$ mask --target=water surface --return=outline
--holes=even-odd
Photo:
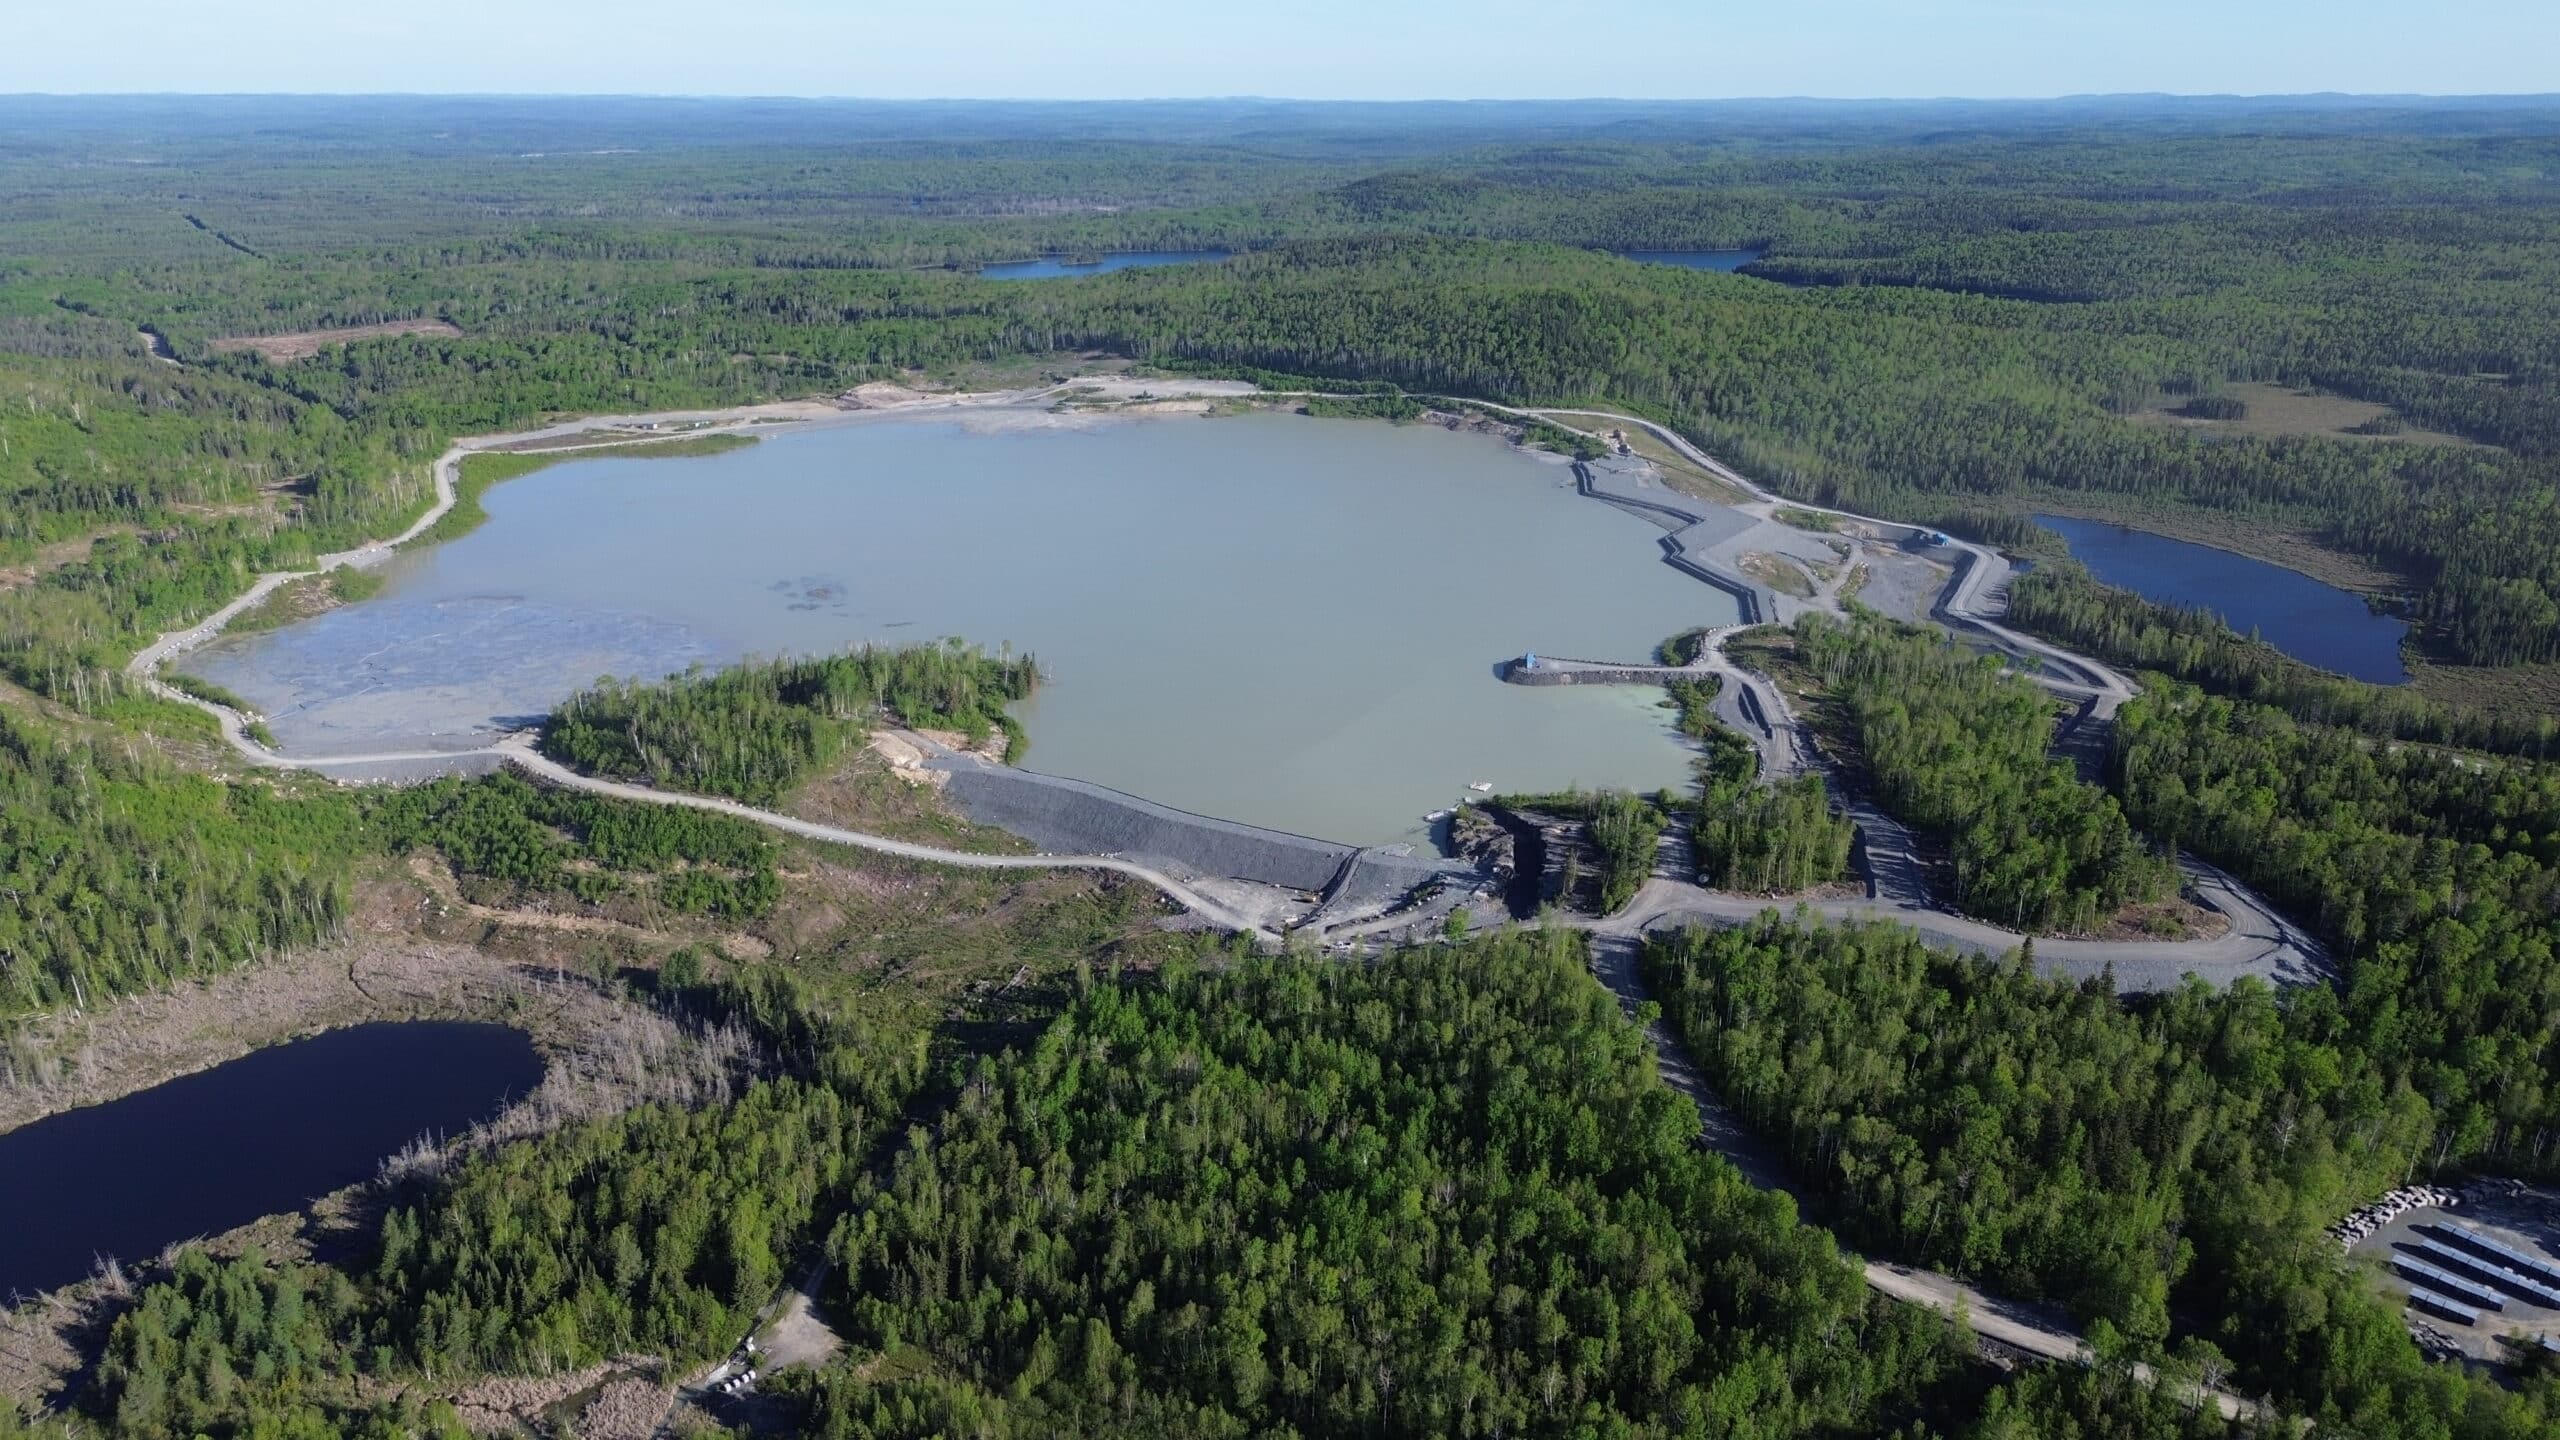
[[[1057,256],[1046,256],[1033,260],[993,264],[982,267],[977,273],[984,279],[1021,280],[1078,277],[1133,269],[1224,261],[1232,253],[1224,250],[1168,250],[1111,253],[1092,261],[1077,261]]]
[[[49,1290],[85,1277],[99,1255],[141,1260],[175,1242],[225,1231],[263,1216],[297,1209],[310,1199],[373,1175],[379,1162],[422,1133],[453,1134],[483,1119],[539,1082],[544,1068],[525,1034],[507,1027],[449,1022],[367,1024],[271,1048],[112,1102],[49,1117],[0,1136],[0,1296]]]
[[[1654,687],[1527,688],[1500,684],[1492,666],[1525,650],[1587,658],[1642,658],[1670,632],[1734,619],[1731,600],[1662,564],[1651,527],[1574,493],[1569,470],[1482,435],[1280,415],[1079,420],[1011,410],[964,421],[886,416],[768,438],[756,448],[681,460],[600,459],[565,463],[489,491],[487,524],[464,539],[397,558],[375,600],[203,651],[189,667],[256,703],[289,751],[344,754],[485,742],[490,727],[540,713],[600,675],[655,677],[690,664],[957,636],[1036,652],[1051,680],[1025,707],[1030,767],[1098,782],[1184,809],[1357,844],[1419,837],[1423,818],[1486,780],[1505,790],[1684,784],[1691,759]]]
[[[1620,258],[1644,263],[1731,273],[1759,259],[1765,252],[1758,249],[1728,249],[1724,250],[1612,250],[1608,252]]]
[[[2244,635],[2252,630],[2289,656],[2334,673],[2373,683],[2400,684],[2410,679],[2399,650],[2408,625],[2400,618],[2372,613],[2363,597],[2286,568],[2228,551],[2102,522],[2038,514],[2035,521],[2065,536],[2073,553],[2099,581],[2136,592],[2161,603],[2211,610]]]

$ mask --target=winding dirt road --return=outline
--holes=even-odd
[[[2189,973],[2220,989],[2243,974],[2290,986],[2332,979],[2324,949],[2218,869],[2188,860],[2187,884],[2201,902],[2226,918],[2229,929],[2213,938],[2171,942],[2041,938],[2032,942],[2038,971],[2081,981],[2112,971],[2119,994],[2175,990]],[[1692,923],[1739,925],[1772,911],[1806,913],[1832,921],[1892,921],[1944,946],[1994,958],[2018,948],[2021,936],[1954,912],[1872,899],[1815,900],[1788,904],[1717,892],[1658,877],[1646,883],[1625,909],[1607,917],[1556,920],[1601,936],[1635,936]]]
[[[531,734],[510,736],[497,747],[511,764],[548,783],[638,803],[680,807],[720,813],[816,841],[849,846],[902,858],[973,869],[1002,870],[1084,869],[1119,873],[1152,885],[1180,905],[1221,928],[1277,944],[1280,938],[1174,876],[1135,862],[1108,856],[1006,855],[958,851],[907,842],[805,820],[719,797],[667,791],[594,777],[565,767],[534,749]]]

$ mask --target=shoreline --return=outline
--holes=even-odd
[[[439,543],[432,533],[461,500],[461,464],[473,454],[559,455],[727,435],[805,432],[891,418],[947,413],[1023,410],[1045,400],[1097,390],[1117,405],[1191,399],[1203,401],[1269,394],[1240,381],[1140,382],[1117,376],[1095,376],[1015,390],[924,393],[897,387],[899,398],[844,405],[835,400],[800,399],[721,408],[574,416],[520,431],[457,437],[431,466],[433,497],[426,511],[394,536],[318,556],[308,569],[263,572],[244,592],[190,626],[165,632],[132,655],[122,672],[159,698],[190,706],[213,717],[232,747],[256,763],[272,767],[316,770],[385,762],[426,762],[484,754],[496,744],[449,750],[416,750],[380,755],[289,756],[245,734],[250,718],[230,707],[183,692],[162,677],[170,663],[221,638],[233,622],[288,584],[346,568],[370,571],[407,546]],[[542,446],[543,440],[579,440],[583,443]],[[1151,408],[1127,412],[1139,415],[1173,413]],[[844,393],[858,399],[867,385]]]
[[[1200,921],[1276,949],[1292,934],[1345,942],[1386,938],[1413,913],[1396,904],[1335,915],[1328,895],[1308,906],[1304,891],[1252,879],[1213,875],[1174,856],[1156,864],[1123,852],[992,855],[903,842],[712,797],[663,791],[580,774],[539,754],[531,731],[518,731],[476,748],[365,755],[287,756],[246,734],[247,717],[225,705],[182,693],[160,678],[162,666],[221,635],[230,622],[284,583],[346,565],[370,567],[430,533],[456,502],[461,462],[474,453],[526,453],[525,442],[590,437],[547,454],[745,432],[755,426],[841,426],[882,419],[1014,412],[1044,423],[1185,413],[1221,400],[1297,398],[1239,381],[1138,380],[1104,375],[1026,389],[925,395],[883,383],[862,409],[809,399],[720,409],[577,417],[518,433],[458,438],[436,463],[437,501],[398,536],[322,557],[316,570],[271,573],[196,625],[169,633],[137,653],[126,672],[154,693],[213,715],[231,749],[255,765],[332,775],[343,783],[510,766],[541,782],[642,803],[718,811],[809,840],[964,868],[1107,870],[1146,883]],[[2075,679],[2043,678],[2048,688],[2069,693],[2099,722],[2137,691],[2129,680],[2101,663],[2016,632],[1993,619],[1996,591],[2011,567],[1991,546],[1950,539],[1954,569],[1931,603],[1931,616],[1952,629],[1973,631],[2014,656],[2052,666]],[[1643,429],[1698,468],[1750,498],[1728,505],[1664,491],[1689,526],[1722,510],[1764,523],[1784,509],[1830,515],[1889,535],[1911,528],[1836,509],[1795,505],[1749,482],[1667,428],[1639,417],[1582,409],[1537,409],[1468,402],[1477,411],[1527,420],[1599,422]],[[1693,669],[1723,674],[1764,713],[1761,725],[1744,732],[1777,762],[1768,773],[1786,774],[1797,761],[1791,741],[1798,722],[1774,687],[1764,687],[1723,652],[1735,626],[1713,632]],[[2326,966],[2320,950],[2278,921],[2279,944],[2235,968],[2294,978]],[[2165,971],[2189,955],[2226,981],[2235,958],[2202,941],[2144,942],[2145,967]],[[1703,903],[1681,908],[1694,918],[1735,919],[1744,900],[1690,885]],[[1115,407],[1082,417],[1034,412],[1031,406],[1071,396]],[[1810,906],[1833,920],[1877,917],[1876,900]],[[2026,938],[1971,925],[1965,939],[1979,945]],[[1575,917],[1578,929],[1608,924],[1612,917]],[[1936,910],[1896,906],[1915,919]],[[638,426],[670,424],[689,428],[639,431]]]

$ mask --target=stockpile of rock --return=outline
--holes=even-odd
[[[2460,1194],[2446,1187],[2423,1185],[2392,1190],[2372,1204],[2354,1211],[2330,1229],[2330,1233],[2350,1247],[2372,1235],[2409,1210],[2428,1206],[2451,1208],[2460,1204]]]

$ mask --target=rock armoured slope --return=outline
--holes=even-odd
[[[1125,856],[1193,874],[1250,880],[1310,893],[1328,892],[1356,858],[1359,888],[1408,889],[1445,871],[1464,872],[1465,867],[1430,859],[1362,851],[1350,845],[1275,831],[1183,811],[1088,782],[946,756],[932,763],[949,774],[946,793],[970,820],[1019,834],[1049,852]]]

